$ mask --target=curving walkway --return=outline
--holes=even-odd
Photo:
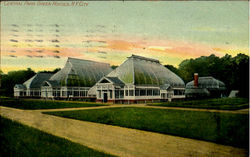
[[[4,107],[0,107],[0,115],[7,118],[17,121],[21,123],[38,129],[56,136],[62,137],[74,142],[76,142],[89,147],[95,149],[119,156],[134,157],[144,157],[167,156],[175,157],[182,156],[223,156],[227,157],[246,156],[248,155],[246,150],[217,144],[208,142],[185,138],[149,132],[108,125],[69,119],[43,114],[40,111],[23,110]],[[92,110],[95,107],[91,107]],[[102,106],[97,108],[103,108]],[[62,110],[61,108],[56,110]],[[50,109],[45,111],[51,111]],[[116,107],[115,105],[111,107]]]

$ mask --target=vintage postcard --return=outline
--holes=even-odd
[[[0,137],[0,156],[100,156],[149,157],[164,156],[168,157],[179,156],[249,156],[249,1],[243,1],[85,1],[78,1],[1,1],[0,16],[1,53],[0,72],[0,120],[1,124]]]

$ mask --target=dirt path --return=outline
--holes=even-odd
[[[143,131],[102,124],[75,120],[52,116],[50,115],[46,115],[36,111],[28,111],[4,107],[0,107],[0,112],[1,116],[11,119],[46,132],[56,136],[63,137],[71,141],[76,142],[89,147],[95,149],[119,156],[134,157],[139,157],[172,156],[170,157],[181,156],[230,156],[234,157],[239,156],[247,156],[247,150],[216,144],[208,142],[178,137]]]
[[[117,107],[138,107],[162,109],[166,109],[181,110],[196,111],[213,112],[224,113],[241,114],[249,114],[249,109],[237,110],[231,111],[227,110],[223,110],[207,109],[192,108],[176,107],[171,107],[153,106],[148,106],[145,104],[133,104],[127,105],[121,104],[118,104],[114,105],[102,106],[88,107],[70,108],[52,109],[48,109],[34,110],[32,111],[40,112],[44,112],[49,111],[53,112],[56,111],[62,111],[79,110],[96,109],[112,108]]]

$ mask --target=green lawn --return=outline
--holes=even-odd
[[[249,137],[248,132],[249,128],[248,123],[249,114],[238,114],[220,113],[206,112],[194,111],[174,110],[146,108],[126,107],[122,108],[98,109],[75,111],[53,112],[44,112],[47,114],[82,120],[113,125],[143,130],[186,137],[191,138],[215,142],[216,143],[235,146],[239,147],[248,148],[248,141]]]
[[[50,109],[63,108],[67,108],[84,107],[103,106],[105,105],[89,102],[66,101],[52,100],[46,100],[36,99],[38,100],[32,99],[0,99],[0,106],[13,107],[13,108],[24,109],[29,109],[33,110],[38,109]]]
[[[65,139],[54,136],[21,124],[2,117],[0,117],[1,126],[0,135],[0,156],[5,157],[13,156],[24,157],[40,157],[51,156],[68,157],[93,156],[97,157],[102,156],[112,156],[89,148],[76,143],[74,143]]]
[[[168,102],[156,103],[150,103],[146,105],[154,106],[173,107],[182,107],[195,108],[210,109],[229,110],[235,110],[249,108],[249,99],[243,98],[219,98],[215,99],[209,99],[201,100],[183,101]]]

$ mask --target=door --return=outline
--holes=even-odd
[[[107,101],[107,93],[103,93],[103,102],[106,103]]]

